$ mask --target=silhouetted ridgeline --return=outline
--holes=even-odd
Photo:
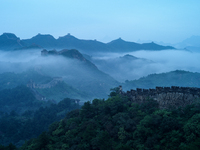
[[[45,35],[39,34],[29,39],[26,39],[22,40],[12,33],[3,33],[0,37],[0,49],[2,50],[6,50],[6,49],[10,50],[29,49],[35,49],[33,48],[39,49],[44,48],[65,49],[78,49],[85,52],[124,52],[140,50],[158,50],[175,49],[174,47],[170,46],[164,46],[153,43],[145,43],[141,44],[133,42],[129,42],[125,41],[120,38],[116,40],[114,40],[108,43],[103,43],[96,40],[85,40],[79,39],[69,34],[66,35],[57,39],[56,39],[51,35],[47,34]]]
[[[127,96],[132,101],[137,103],[141,103],[148,99],[152,99],[157,101],[159,105],[159,108],[163,109],[165,108],[174,107],[176,108],[185,106],[193,103],[200,98],[200,88],[181,87],[176,86],[168,87],[156,87],[156,89],[142,89],[138,88],[135,90],[131,89],[130,91],[124,92],[123,93],[122,88],[120,85],[119,89],[119,93],[124,96]]]

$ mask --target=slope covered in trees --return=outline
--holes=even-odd
[[[31,81],[36,87],[33,89],[38,93],[45,97],[46,97],[47,100],[52,100],[52,99],[58,102],[67,97],[70,98],[77,98],[84,99],[90,97],[83,92],[74,88],[63,81],[61,77],[61,81],[56,81],[55,80],[55,78],[43,74],[38,71],[38,72],[33,69],[30,69],[26,71],[21,73],[6,72],[1,74],[0,75],[0,90],[14,88],[21,85],[25,85],[29,84],[29,87],[34,85],[30,85]],[[51,84],[54,80],[55,82],[55,84],[56,85],[51,85]]]
[[[39,105],[33,110],[29,109],[20,114],[15,111],[14,110],[8,113],[4,112],[1,112],[0,119],[0,144],[3,145],[9,145],[9,143],[11,143],[17,146],[17,147],[22,145],[25,141],[38,136],[43,132],[48,130],[49,125],[56,121],[58,121],[65,117],[66,113],[74,109],[76,109],[80,108],[79,104],[75,100],[67,98],[65,98],[57,104],[49,103],[44,103]],[[25,109],[33,106],[27,104],[26,106],[20,107],[20,109]],[[19,103],[23,103],[22,101],[18,101]],[[0,148],[1,150],[1,145]]]
[[[179,70],[175,70],[177,71],[166,72],[168,73],[153,74],[146,76],[148,77],[143,77],[137,80],[128,81],[128,79],[123,86],[125,89],[136,88],[154,88],[157,86],[167,87],[174,86],[192,87],[200,87],[200,73],[195,73],[187,71]]]
[[[59,122],[52,124],[47,132],[42,133],[38,138],[30,140],[19,149],[30,150],[47,149],[51,150],[58,149],[92,149],[107,150],[112,149],[119,150],[123,149],[127,150],[136,149],[196,149],[199,147],[200,135],[200,128],[199,124],[200,114],[200,105],[199,103],[182,108],[176,109],[159,109],[156,101],[148,100],[141,104],[134,104],[126,97],[122,97],[117,94],[117,88],[115,88],[107,100],[94,99],[93,101],[84,103],[81,109],[69,112],[65,118]]]

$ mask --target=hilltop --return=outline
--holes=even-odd
[[[165,73],[155,74],[151,74],[145,77],[143,77],[137,80],[132,80],[128,81],[128,80],[125,82],[124,87],[125,89],[138,88],[154,88],[157,86],[165,87],[168,86],[168,87],[173,86],[191,87],[200,87],[200,73],[195,73],[187,71],[179,70],[175,70],[177,71],[173,71]]]

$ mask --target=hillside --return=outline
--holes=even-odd
[[[94,98],[106,98],[109,93],[110,88],[112,88],[119,85],[117,81],[107,74],[101,71],[91,62],[85,58],[83,56],[80,52],[74,49],[70,50],[64,49],[66,50],[59,51],[53,50],[51,51],[43,50],[41,54],[43,55],[42,59],[45,61],[50,62],[49,64],[41,66],[37,71],[42,73],[43,74],[56,77],[62,77],[65,82],[69,85],[77,89],[86,93],[89,97]]]
[[[23,150],[54,149],[84,149],[99,150],[103,149],[110,150],[114,149],[116,150],[147,149],[153,149],[157,150],[164,149],[168,149],[172,150],[179,149],[181,150],[198,149],[200,139],[199,137],[200,133],[199,128],[200,108],[199,104],[193,105],[188,105],[187,107],[176,109],[159,109],[156,101],[152,100],[147,100],[139,104],[131,102],[127,97],[120,97],[114,89],[111,97],[106,100],[102,100],[96,99],[91,102],[86,102],[80,110],[71,111],[64,119],[57,123],[51,125],[48,132],[45,132],[35,139],[30,140],[19,149]]]
[[[121,57],[109,58],[98,58],[87,56],[86,57],[92,62],[102,71],[108,74],[118,81],[120,82],[124,82],[126,80],[130,80],[134,78],[141,69],[141,68],[146,66],[149,65],[154,64],[154,62],[150,60],[145,59],[136,57],[132,55],[127,54]]]
[[[117,81],[107,74],[101,71],[91,62],[85,58],[79,51],[74,49],[70,50],[65,49],[60,51],[53,50],[49,51],[45,50],[41,51],[29,50],[31,51],[19,51],[11,52],[13,51],[6,52],[2,52],[2,62],[0,62],[1,72],[0,76],[1,80],[0,90],[4,88],[11,88],[15,87],[20,84],[27,85],[31,80],[36,86],[35,90],[41,94],[38,98],[42,99],[43,96],[47,98],[53,99],[57,101],[61,100],[66,97],[72,98],[76,98],[84,100],[89,100],[95,98],[106,98],[109,93],[110,88],[120,85]],[[51,92],[53,94],[46,94]],[[59,99],[55,99],[56,96]],[[53,91],[57,91],[56,93]],[[52,95],[51,97],[48,95]],[[53,88],[52,84],[53,82]],[[43,88],[46,87],[46,89]]]
[[[153,43],[146,43],[142,44],[131,42],[124,41],[123,39],[119,38],[119,39],[111,41],[112,42],[107,43],[108,46],[112,48],[110,49],[114,49],[114,52],[129,52],[139,50],[161,50],[170,49],[174,49],[173,47],[169,46],[163,46],[156,44],[152,42]]]
[[[166,87],[175,86],[192,87],[200,87],[200,73],[194,73],[186,71],[178,70],[170,72],[167,73],[153,74],[143,77],[137,80],[131,80],[129,81],[127,80],[124,85],[123,85],[125,89],[136,88],[154,88],[157,86]]]
[[[78,90],[70,86],[64,82],[63,82],[62,78],[55,78],[45,75],[41,74],[36,71],[32,70],[28,70],[28,71],[21,73],[17,73],[19,74],[8,72],[0,74],[0,90],[7,89],[11,89],[16,87],[20,85],[24,85],[30,88],[36,98],[40,100],[44,99],[42,100],[53,100],[57,102],[58,102],[66,97],[71,98],[88,99],[90,97],[85,94],[85,93]]]
[[[16,87],[15,89],[8,91],[10,92],[8,97],[11,99],[6,98],[5,93],[4,96],[4,100],[8,102],[4,102],[3,106],[8,109],[9,107],[10,111],[9,112],[1,109],[1,106],[0,109],[0,149],[2,150],[3,149],[1,145],[7,145],[11,143],[12,143],[18,147],[22,145],[25,141],[38,136],[43,132],[48,130],[49,125],[56,121],[60,121],[61,119],[65,117],[66,113],[72,110],[80,108],[79,103],[78,105],[77,100],[66,98],[61,101],[57,104],[53,104],[48,102],[43,102],[31,99],[32,98],[26,96],[32,94],[30,93],[24,93],[28,91],[23,87]],[[1,99],[0,99],[0,102],[2,106]],[[15,109],[11,109],[14,107],[15,104]],[[1,92],[1,98],[3,94]],[[7,91],[9,90],[3,90],[5,91],[3,92]],[[8,149],[11,150],[12,148]]]
[[[18,112],[16,113],[20,114],[28,110],[34,110],[42,106],[42,102],[37,100],[36,99],[34,95],[30,89],[25,86],[21,85],[22,86],[18,86],[12,89],[8,89],[0,90],[0,112],[3,114],[0,114],[0,116],[5,113],[9,113],[13,111]]]
[[[160,50],[171,49],[175,49],[174,47],[168,46],[164,46],[158,45],[152,42],[153,43],[147,43],[141,44],[132,42],[128,42],[121,39],[114,40],[108,43],[103,43],[96,40],[89,40],[79,39],[69,34],[64,36],[57,39],[56,39],[51,35],[47,34],[45,35],[39,34],[29,39],[25,39],[21,40],[14,35],[15,34],[9,33],[4,33],[4,34],[0,36],[0,48],[1,50],[12,49],[24,49],[29,48],[27,49],[34,48],[35,46],[36,50],[38,48],[40,49],[41,47],[49,49],[77,49],[82,52],[86,53],[107,52],[129,52],[139,50]]]
[[[39,34],[35,36],[30,39],[27,39],[21,40],[28,45],[36,44],[41,46],[44,47],[48,48],[55,47],[56,47],[56,39],[51,35],[45,35]]]
[[[9,33],[2,33],[4,34],[0,35],[0,50],[12,50],[16,48],[20,48],[26,46],[26,44],[18,38],[15,34]]]

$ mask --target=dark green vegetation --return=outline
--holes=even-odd
[[[189,105],[184,108],[174,109],[160,110],[156,101],[152,100],[148,100],[141,104],[135,104],[133,103],[125,97],[121,97],[115,92],[119,89],[115,88],[107,100],[94,99],[92,102],[86,102],[80,110],[70,111],[64,119],[51,125],[48,132],[43,132],[40,136],[25,143],[20,149],[25,150],[33,150],[44,149],[53,150],[60,149],[82,150],[87,149],[104,150],[113,149],[117,150],[146,149],[152,150],[159,149],[199,149],[200,133],[200,104]]]
[[[75,99],[79,99],[83,100],[85,99],[89,99],[89,96],[85,93],[78,90],[68,85],[64,82],[60,82],[54,86],[50,88],[39,89],[38,87],[37,91],[42,95],[45,96],[47,100],[52,100],[56,102],[58,102],[63,99],[67,97]]]
[[[38,71],[36,71],[32,69],[31,69],[24,72],[16,74],[16,73],[7,72],[5,73],[0,74],[0,90],[14,88],[21,85],[25,85],[30,84],[30,81],[34,83],[36,85],[46,85],[42,87],[44,88],[34,88],[34,91],[46,98],[48,100],[54,100],[58,102],[59,101],[67,97],[72,98],[76,98],[87,99],[88,97],[85,93],[78,90],[69,85],[62,81],[63,80],[56,82],[55,80],[55,84],[52,83],[55,79],[47,75],[42,74]],[[36,93],[33,94],[36,95]]]
[[[174,49],[174,47],[168,46],[164,46],[158,45],[154,43],[146,43],[142,44],[131,42],[127,42],[121,39],[114,40],[109,43],[104,43],[94,40],[82,40],[75,37],[69,34],[65,36],[57,38],[56,40],[52,35],[43,35],[39,34],[35,36],[30,39],[21,40],[11,33],[5,33],[0,36],[0,49],[4,50],[9,49],[11,50],[16,49],[21,49],[30,48],[32,49],[33,47],[38,48],[42,48],[40,47],[47,48],[54,48],[61,49],[65,48],[72,49],[78,49],[87,53],[88,52],[124,52],[140,50],[159,50],[170,49]]]
[[[53,79],[52,78],[48,76],[42,75],[36,71],[35,71],[32,69],[30,69],[25,72],[16,74],[16,73],[11,72],[7,72],[0,74],[0,90],[5,89],[13,88],[19,85],[25,85],[31,80],[39,84],[44,84],[49,82]]]
[[[5,89],[0,91],[0,116],[4,114],[4,113],[8,113],[15,112],[20,114],[26,111],[27,110],[34,110],[43,105],[42,101],[40,101],[36,100],[34,95],[33,94],[30,89],[25,86],[21,85],[21,86],[16,87],[12,89]]]
[[[79,104],[75,100],[67,98],[64,99],[57,104],[54,104],[50,102],[39,101],[34,99],[33,95],[25,88],[27,87],[17,87],[11,90],[4,90],[0,92],[1,97],[0,106],[1,113],[0,114],[0,144],[4,145],[8,145],[12,147],[14,145],[9,145],[9,142],[17,146],[21,146],[25,141],[38,136],[40,134],[48,129],[49,125],[56,121],[58,121],[65,117],[66,113],[74,109],[80,108]],[[7,109],[11,110],[9,113]],[[7,97],[4,95],[9,94]],[[5,92],[5,94],[2,93]]]
[[[169,73],[153,74],[146,76],[148,77],[143,77],[137,80],[128,81],[128,79],[123,86],[123,87],[127,89],[134,88],[154,88],[157,86],[167,87],[174,86],[192,87],[200,87],[200,73],[193,73],[188,71],[176,70],[177,71],[167,72]]]

